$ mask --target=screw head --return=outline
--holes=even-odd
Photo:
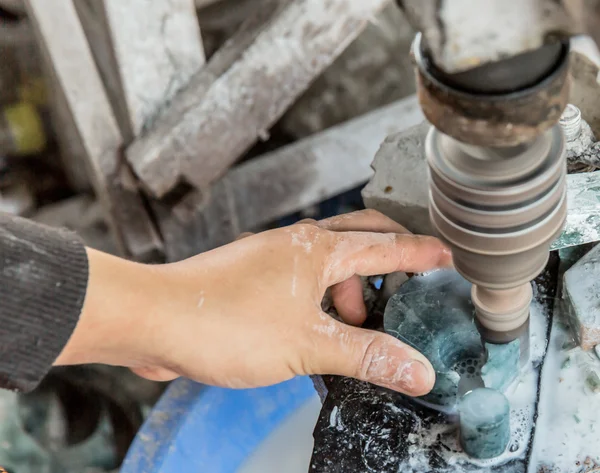
[[[560,118],[559,123],[565,135],[567,142],[575,141],[580,136],[582,125],[582,118],[580,109],[572,104],[568,104]]]

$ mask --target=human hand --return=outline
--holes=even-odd
[[[159,266],[140,265],[90,250],[90,279],[83,311],[78,326],[56,364],[102,363],[125,366],[142,376],[157,380],[170,380],[182,375],[207,384],[238,388],[262,386],[281,382],[297,375],[334,374],[353,377],[414,396],[426,394],[434,385],[435,373],[428,360],[418,352],[387,334],[358,328],[367,318],[359,276],[377,275],[398,271],[419,272],[451,264],[451,252],[436,238],[411,235],[400,225],[375,211],[362,211],[322,221],[299,224],[254,235],[178,263]],[[321,310],[322,297],[330,286],[336,309],[346,324],[335,320]]]

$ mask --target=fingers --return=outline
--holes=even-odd
[[[429,361],[420,353],[389,335],[344,325],[331,319],[328,330],[317,330],[316,363],[318,374],[333,374],[352,377],[375,384],[412,396],[420,396],[429,392],[435,383],[435,372]]]
[[[330,286],[345,280],[356,274],[367,276],[392,273],[397,271],[412,272],[423,272],[434,268],[450,266],[452,262],[451,252],[441,241],[433,237],[402,234],[382,234],[363,232],[345,232],[334,236],[335,242],[324,266],[324,283]]]
[[[378,211],[367,209],[337,216],[319,221],[314,223],[321,228],[337,232],[354,231],[359,231],[383,233],[410,233],[406,228]]]
[[[312,223],[324,229],[337,232],[360,231],[369,232],[406,234],[410,233],[405,227],[379,212],[368,209],[347,214],[336,216],[316,222],[308,220],[304,223]],[[362,284],[359,277],[355,275],[349,279],[333,286],[331,290],[333,301],[339,315],[346,323],[356,326],[362,325],[366,319],[367,314],[363,296]]]
[[[367,318],[367,312],[363,296],[363,288],[361,280],[359,276],[355,275],[349,279],[333,286],[331,289],[331,293],[334,305],[340,317],[347,323],[351,325],[358,326],[362,325]]]

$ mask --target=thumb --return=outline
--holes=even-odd
[[[331,374],[352,377],[412,396],[423,396],[432,390],[435,380],[435,372],[431,364],[422,354],[391,336],[384,333],[348,326],[331,319],[326,330],[319,330],[316,346],[318,374]]]

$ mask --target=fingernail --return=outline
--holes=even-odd
[[[395,375],[392,381],[392,389],[398,390],[410,395],[415,396],[423,395],[429,392],[433,386],[435,375],[431,369],[421,362],[417,360],[411,360],[398,367]]]

